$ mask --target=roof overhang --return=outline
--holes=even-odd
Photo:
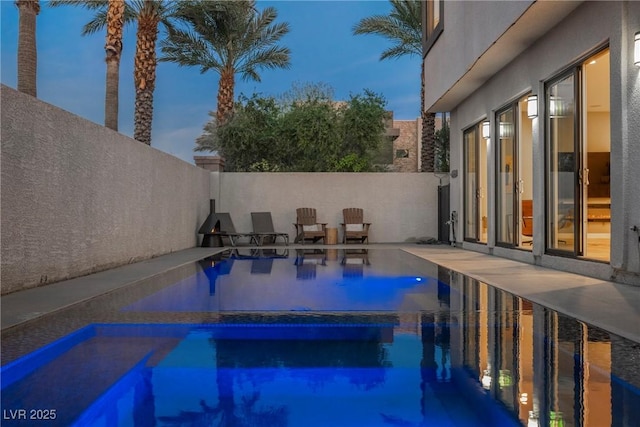
[[[582,1],[539,1],[533,3],[470,67],[459,80],[436,101],[427,111],[432,112],[438,112],[451,111],[462,101],[475,91],[500,70],[513,60],[574,10]]]

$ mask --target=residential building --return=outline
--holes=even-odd
[[[422,122],[420,117],[412,120],[397,120],[393,119],[393,113],[389,112],[391,115],[386,130],[386,136],[392,143],[392,164],[389,165],[389,170],[395,172],[420,172],[421,168],[421,150]],[[441,129],[443,120],[442,117],[435,117],[435,131]]]
[[[424,46],[425,108],[430,112],[450,112],[450,167],[452,239],[464,248],[624,283],[640,284],[640,77],[640,1],[458,1],[428,0],[423,12]]]

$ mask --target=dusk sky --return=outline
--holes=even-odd
[[[259,93],[278,96],[291,88],[292,84],[323,83],[334,88],[334,98],[340,100],[369,88],[387,99],[387,109],[393,111],[395,119],[416,119],[419,115],[420,91],[420,58],[415,56],[394,60],[379,61],[380,53],[390,45],[384,38],[370,35],[352,36],[352,28],[362,18],[377,14],[388,14],[390,7],[388,0],[356,1],[259,1],[258,9],[273,5],[278,11],[277,22],[289,22],[291,31],[280,43],[291,48],[291,65],[289,69],[260,71],[261,82],[246,82],[237,77],[235,95]],[[91,19],[92,13],[81,8],[69,6],[51,8],[47,1],[41,1],[41,11],[37,18],[38,76],[38,98],[99,124],[104,124],[104,93],[105,89],[104,32],[89,36],[81,36],[81,28]],[[154,98],[154,112],[152,146],[191,163],[194,155],[206,155],[206,152],[194,152],[195,140],[210,117],[207,113],[216,109],[218,74],[211,72],[201,75],[198,68],[179,67],[170,63],[159,63]],[[133,136],[133,116],[135,92],[133,85],[133,60],[135,49],[135,25],[125,28],[120,75],[119,131],[128,136]],[[1,0],[0,4],[1,22],[1,83],[16,88],[16,64],[18,11],[13,0]]]

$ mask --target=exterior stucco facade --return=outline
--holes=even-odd
[[[451,179],[451,210],[462,214],[465,208],[463,171],[464,167],[463,133],[472,126],[486,120],[492,123],[491,137],[487,142],[487,175],[488,239],[483,244],[464,240],[464,224],[458,220],[457,244],[465,248],[555,268],[633,284],[640,284],[640,221],[640,175],[636,166],[640,161],[640,68],[633,65],[634,34],[640,30],[640,2],[630,1],[600,2],[452,2],[444,1],[443,30],[426,54],[424,68],[426,93],[425,108],[432,112],[450,111],[451,115],[451,170],[461,172]],[[538,95],[538,117],[531,121],[532,148],[533,224],[547,225],[545,205],[548,182],[545,163],[548,147],[545,124],[545,84],[604,46],[610,51],[610,166],[611,242],[609,260],[596,262],[578,257],[550,255],[548,250],[547,233],[544,226],[534,227],[532,251],[496,246],[496,172],[495,129],[496,112],[528,94]]]

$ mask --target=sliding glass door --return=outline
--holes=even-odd
[[[532,248],[533,233],[532,150],[532,127],[531,122],[526,113],[526,97],[524,97],[497,112],[495,135],[497,135],[496,154],[496,242],[497,246],[518,247],[529,250]]]
[[[547,248],[551,250],[569,252],[575,255],[582,255],[583,250],[582,225],[579,219],[582,218],[582,151],[580,141],[580,128],[578,122],[578,114],[579,98],[577,88],[579,80],[579,70],[576,68],[561,76],[547,85],[546,92],[546,116],[548,149],[547,158],[548,197],[547,202]]]
[[[485,243],[487,242],[487,204],[485,195],[487,182],[487,149],[485,140],[480,137],[481,133],[481,124],[478,124],[464,131],[464,239],[467,241]]]
[[[497,114],[497,128],[495,134],[498,135],[496,148],[497,156],[497,187],[496,191],[497,213],[496,219],[497,231],[496,244],[506,246],[515,246],[517,243],[515,229],[515,219],[517,215],[517,170],[516,147],[517,142],[514,130],[516,128],[514,106],[512,105]]]
[[[547,83],[545,92],[547,145],[546,173],[547,179],[547,250],[551,252],[558,251],[568,255],[606,261],[610,260],[610,228],[611,214],[610,191],[610,75],[609,48],[599,51],[568,71]]]

